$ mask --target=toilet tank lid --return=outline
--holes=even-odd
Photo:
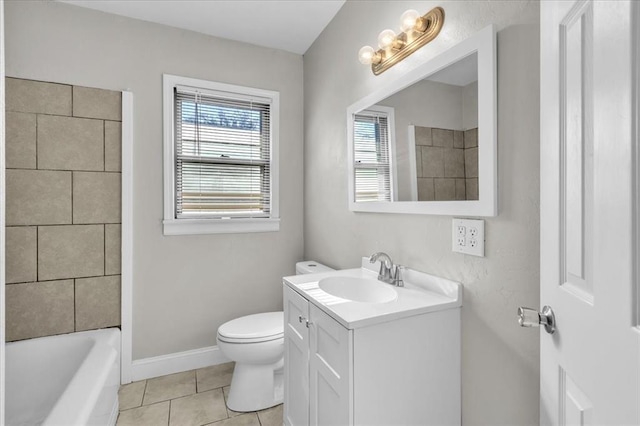
[[[271,337],[276,337],[283,334],[284,330],[284,317],[283,312],[269,312],[264,313],[249,315],[234,319],[225,323],[218,328],[218,334],[223,337],[235,339],[251,339]]]
[[[302,261],[296,263],[296,274],[307,274],[316,273],[336,271],[334,269],[315,261]]]

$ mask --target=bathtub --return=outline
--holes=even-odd
[[[25,340],[6,344],[6,378],[5,382],[6,424],[11,426],[26,425],[68,426],[73,425],[115,425],[118,413],[118,392],[120,381],[120,330],[116,328],[98,330]]]

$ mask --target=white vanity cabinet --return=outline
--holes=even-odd
[[[351,393],[352,331],[345,328],[293,290],[285,285],[284,290],[285,316],[285,408],[284,421],[286,425],[296,426],[301,425],[343,425],[352,424]]]
[[[350,329],[319,307],[303,292],[298,292],[284,282],[285,337],[285,377],[284,424],[289,426],[378,425],[460,425],[460,306],[437,311],[379,321],[374,324],[358,326]]]

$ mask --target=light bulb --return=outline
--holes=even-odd
[[[411,9],[404,12],[401,16],[401,22],[400,27],[403,32],[407,32],[414,29],[416,22],[421,16],[416,10]]]
[[[361,63],[365,65],[369,65],[373,62],[373,58],[375,54],[375,53],[374,49],[370,46],[364,46],[359,50],[358,54],[358,58]]]
[[[393,43],[396,37],[396,35],[394,31],[390,29],[386,29],[379,34],[378,39],[378,44],[381,49],[386,49],[392,46]]]

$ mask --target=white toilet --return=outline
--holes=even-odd
[[[284,326],[283,312],[271,312],[249,315],[232,320],[220,326],[217,333],[217,345],[225,356],[235,362],[235,366],[227,402],[229,409],[240,412],[255,411],[275,406],[283,402]],[[305,261],[296,263],[296,274],[303,274],[333,271],[333,269],[313,261]]]

